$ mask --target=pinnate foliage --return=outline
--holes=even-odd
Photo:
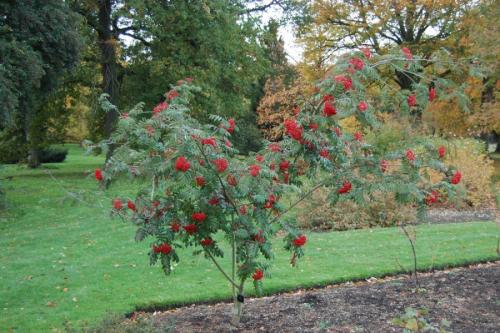
[[[297,101],[298,110],[283,121],[284,139],[280,142],[268,142],[260,153],[242,159],[230,141],[238,134],[238,121],[211,114],[209,123],[202,124],[191,116],[188,102],[200,91],[187,80],[182,81],[165,94],[165,100],[151,111],[143,109],[142,103],[121,116],[116,132],[111,139],[97,145],[104,150],[111,144],[116,147],[104,170],[96,177],[104,186],[124,173],[131,179],[142,179],[144,186],[135,198],[117,198],[113,204],[113,213],[137,225],[136,240],[150,239],[150,263],[160,262],[166,274],[171,272],[173,262],[181,261],[176,250],[183,247],[194,247],[194,254],[203,254],[213,261],[233,287],[234,297],[241,303],[245,279],[253,279],[257,291],[261,290],[262,279],[269,275],[269,264],[264,260],[273,258],[271,239],[279,231],[284,232],[284,247],[291,252],[291,263],[295,264],[302,255],[308,239],[294,228],[293,223],[285,214],[320,188],[328,190],[328,201],[332,206],[338,202],[350,200],[361,206],[382,193],[391,193],[397,202],[415,207],[421,218],[436,191],[452,198],[461,177],[459,172],[443,163],[443,153],[426,140],[417,140],[406,147],[388,151],[378,149],[364,141],[362,132],[344,133],[339,122],[344,118],[354,116],[364,127],[378,127],[373,106],[397,107],[411,111],[423,107],[451,85],[435,85],[434,92],[424,85],[425,81],[414,85],[412,91],[394,91],[374,99],[366,94],[367,87],[374,84],[383,86],[383,80],[375,69],[379,66],[399,66],[409,70],[420,69],[414,64],[406,65],[409,50],[397,51],[391,56],[375,57],[365,52],[356,52],[342,58],[326,79],[318,83],[314,94],[307,99]],[[226,273],[217,263],[225,255],[219,245],[221,233],[232,246],[233,273]],[[432,169],[443,175],[439,182],[431,183],[426,169]],[[104,95],[100,102],[106,110],[114,108]],[[305,177],[313,181],[313,185],[304,190],[303,183]],[[284,195],[297,199],[287,206],[283,202]]]

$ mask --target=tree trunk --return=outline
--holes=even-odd
[[[493,132],[493,133],[496,138],[496,143],[497,143],[495,152],[498,153],[500,153],[500,134],[495,132]]]
[[[418,82],[418,78],[411,74],[406,72],[396,71],[395,73],[397,78],[396,82],[397,82],[401,89],[411,90],[411,86],[414,82]]]
[[[116,105],[119,94],[119,87],[117,71],[118,66],[117,61],[116,47],[118,42],[113,33],[111,25],[112,4],[112,0],[100,0],[99,5],[98,22],[99,26],[98,33],[99,46],[101,51],[101,71],[103,79],[102,86],[103,92],[109,95],[111,103]],[[118,118],[118,114],[116,110],[111,110],[106,113],[103,127],[104,135],[107,139],[111,136]],[[110,147],[106,160],[110,157],[115,147]]]
[[[28,163],[28,167],[31,168],[36,168],[40,166],[39,151],[40,150],[35,147],[31,147],[29,150]]]
[[[35,130],[34,125],[34,116],[32,113],[33,107],[28,109],[28,108],[25,104],[24,107],[25,109],[30,110],[25,112],[24,117],[24,125],[23,129],[26,142],[28,146],[28,168],[36,168],[40,166],[39,151],[35,136],[33,131]]]
[[[494,84],[490,82],[490,77],[485,77],[483,80],[483,84],[485,88],[482,93],[481,98],[481,107],[483,107],[485,103],[486,104],[491,103],[495,101],[494,86]],[[491,142],[493,145],[496,140],[497,145],[495,151],[496,153],[500,153],[500,133],[497,133],[493,131],[486,136],[488,140],[487,141],[488,146]]]

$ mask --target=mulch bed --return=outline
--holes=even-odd
[[[438,327],[443,318],[452,323],[447,331],[456,332],[474,332],[489,333],[500,332],[500,262],[496,262],[432,273],[420,273],[419,278],[421,287],[420,291],[416,293],[414,280],[404,276],[390,277],[378,280],[373,278],[366,281],[329,286],[324,288],[300,291],[260,298],[246,299],[244,305],[244,316],[239,327],[234,329],[229,323],[233,304],[223,303],[211,305],[195,305],[154,313],[135,313],[129,321],[142,319],[164,327],[168,323],[175,323],[175,332],[385,332],[402,332],[402,328],[392,323],[393,318],[402,316],[408,306],[417,309],[426,308],[429,312],[424,319]]]
[[[445,209],[447,208],[429,210],[427,213],[427,220],[432,223],[436,224],[449,223],[467,222],[480,221],[492,221],[499,220],[500,216],[498,211],[495,206],[491,208],[485,208],[474,210],[467,210]]]

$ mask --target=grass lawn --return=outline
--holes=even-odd
[[[14,177],[4,182],[9,208],[0,218],[0,331],[31,332],[62,331],[65,321],[74,326],[93,325],[106,316],[106,312],[125,313],[139,307],[222,299],[230,297],[230,288],[217,270],[201,256],[194,257],[187,250],[180,250],[181,262],[170,277],[165,277],[159,267],[150,267],[147,258],[148,242],[134,243],[134,227],[109,218],[110,202],[116,193],[134,193],[134,184],[120,184],[105,192],[98,189],[94,180],[86,175],[103,162],[101,157],[83,157],[81,150],[75,146],[70,146],[70,154],[66,162],[52,165],[49,169],[29,170],[15,166],[8,166],[0,170],[0,178]],[[305,255],[296,269],[289,266],[289,255],[278,247],[271,279],[263,280],[266,293],[293,288],[320,285],[337,281],[383,275],[400,271],[399,263],[408,269],[411,265],[411,249],[401,232],[395,228],[323,233],[310,233]],[[472,223],[439,225],[421,225],[417,227],[417,247],[420,269],[497,259],[496,249],[499,230],[493,221]],[[281,246],[281,239],[275,239],[276,244]]]

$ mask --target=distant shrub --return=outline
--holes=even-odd
[[[63,148],[55,147],[49,147],[44,149],[43,149],[40,154],[40,162],[43,163],[59,163],[64,161],[68,153],[68,150]]]
[[[23,131],[17,128],[11,127],[0,131],[0,163],[5,164],[13,164],[26,161],[28,153],[28,148],[25,142],[24,135]]]
[[[297,217],[297,222],[298,226],[305,229],[320,230],[344,230],[377,227],[375,226],[385,227],[394,226],[401,222],[413,222],[416,217],[416,213],[410,207],[396,203],[394,196],[382,195],[375,195],[375,200],[361,206],[352,201],[347,201],[339,202],[335,205],[330,205],[327,198],[328,194],[325,189],[319,189],[312,196],[304,201],[299,207]]]
[[[2,133],[0,140],[0,163],[5,164],[14,164],[26,162],[28,153],[27,150],[27,146],[22,144],[16,143],[15,137],[10,140],[3,137],[7,135],[6,133]],[[39,155],[40,163],[59,163],[64,161],[68,153],[67,149],[56,147],[48,147],[41,150]]]
[[[361,206],[352,201],[339,202],[335,205],[329,205],[327,190],[319,189],[311,197],[303,201],[299,207],[297,215],[298,227],[315,230],[342,230],[364,228],[393,226],[400,222],[413,222],[416,218],[416,211],[407,205],[397,204],[394,197],[385,195],[376,195],[374,200]],[[449,206],[460,209],[465,209],[487,207],[494,205],[495,197],[491,185],[491,180],[494,173],[493,161],[488,158],[483,142],[473,139],[457,139],[453,140],[433,139],[435,147],[443,146],[447,149],[444,159],[445,164],[454,165],[463,175],[462,181],[465,187],[465,191],[458,202],[446,202],[437,203],[435,207]],[[399,135],[406,132],[397,126],[393,127],[387,124],[377,130],[368,134],[370,142],[381,152],[397,149],[399,144],[405,139]],[[429,171],[431,182],[435,183],[443,180],[443,176],[433,171]],[[389,169],[396,169],[401,166],[395,162]]]
[[[255,120],[252,119],[252,117],[246,117],[238,119],[238,123],[239,131],[241,134],[232,139],[234,145],[236,149],[238,149],[239,153],[243,155],[247,155],[251,152],[255,152],[259,151],[262,147],[262,136],[259,130],[255,124]]]
[[[365,136],[366,141],[374,146],[378,153],[385,153],[403,148],[407,146],[406,141],[414,136],[410,131],[410,126],[407,119],[386,114],[378,114],[382,119],[382,125],[375,129],[368,130]]]
[[[494,196],[491,185],[494,172],[494,162],[488,157],[484,143],[482,141],[474,139],[459,139],[451,140],[435,139],[436,146],[441,145],[445,147],[447,152],[444,158],[444,162],[453,164],[460,170],[463,176],[462,181],[465,188],[465,203],[468,205],[463,208],[471,207],[475,208],[488,206],[494,203]],[[443,177],[430,170],[431,181],[438,181]]]

